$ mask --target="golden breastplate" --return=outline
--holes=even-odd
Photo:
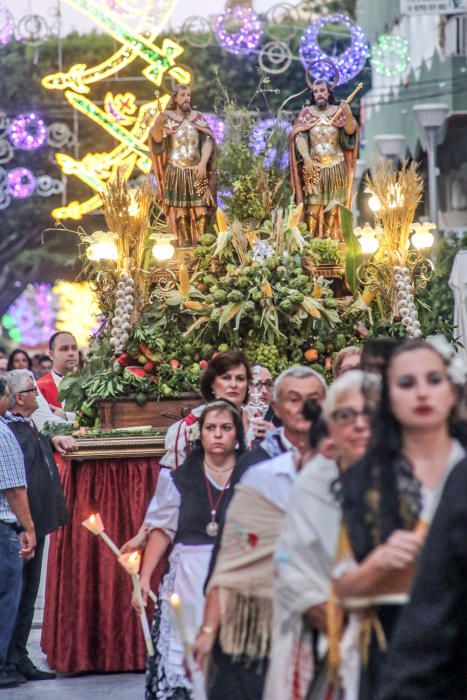
[[[334,165],[342,161],[344,157],[342,149],[339,143],[339,129],[331,124],[332,117],[323,113],[316,124],[309,130],[310,146],[310,155],[312,159],[317,161],[322,165]]]
[[[192,167],[197,166],[201,158],[199,144],[200,139],[198,131],[186,118],[175,134],[172,134],[170,138],[171,140],[169,158],[170,163],[179,167]]]

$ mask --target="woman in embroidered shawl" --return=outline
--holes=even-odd
[[[184,669],[182,644],[176,631],[170,608],[170,595],[175,592],[179,594],[185,608],[190,611],[194,628],[190,631],[195,639],[196,631],[202,620],[204,601],[203,588],[217,531],[222,523],[230,496],[230,484],[234,476],[237,458],[244,448],[243,428],[240,414],[234,405],[225,400],[217,400],[205,406],[199,420],[200,442],[177,470],[161,469],[154,496],[150,503],[145,519],[149,534],[142,562],[140,581],[143,601],[147,601],[151,575],[167,548],[172,545],[167,570],[159,589],[152,631],[155,656],[148,659],[146,679],[146,700],[190,700],[192,687]],[[138,601],[133,596],[133,606],[140,613]]]
[[[445,339],[438,336],[431,341],[411,340],[403,342],[394,351],[383,373],[381,401],[374,425],[374,435],[371,448],[365,457],[341,475],[341,488],[343,517],[352,553],[358,565],[335,576],[335,590],[345,608],[360,611],[362,638],[367,640],[361,649],[360,700],[373,700],[377,696],[386,647],[390,640],[413,577],[413,568],[429,524],[433,518],[446,478],[452,469],[465,455],[464,449],[456,438],[456,425],[453,419],[457,395],[454,352]]]
[[[286,517],[275,550],[276,572],[274,590],[274,626],[272,647],[264,700],[303,700],[307,696],[311,681],[317,674],[314,662],[313,644],[318,633],[325,633],[327,629],[327,602],[330,596],[332,570],[337,552],[341,513],[333,488],[340,472],[362,457],[370,438],[370,424],[363,393],[364,382],[379,385],[377,377],[366,377],[362,371],[352,370],[339,377],[330,387],[323,405],[323,415],[334,447],[335,459],[326,458],[323,454],[318,454],[303,468],[294,485]],[[317,698],[323,685],[318,677],[315,691]],[[309,440],[314,443],[314,425]]]

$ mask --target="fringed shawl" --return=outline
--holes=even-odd
[[[284,517],[283,511],[255,490],[243,484],[238,484],[226,517],[221,546],[214,571],[209,582],[207,589],[219,588],[221,613],[220,643],[224,652],[237,657],[246,656],[254,660],[264,659],[269,655],[271,631],[274,563],[273,555],[276,542]]]

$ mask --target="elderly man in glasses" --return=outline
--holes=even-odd
[[[68,521],[68,514],[59,475],[53,453],[54,449],[63,455],[75,448],[75,440],[68,436],[56,436],[49,440],[38,431],[31,419],[31,415],[36,411],[38,391],[30,370],[14,370],[7,373],[6,378],[9,391],[9,410],[5,416],[8,426],[15,437],[22,451],[26,470],[27,492],[31,514],[35,526],[37,543],[34,558],[24,563],[22,593],[14,630],[8,651],[6,668],[12,672],[17,672],[27,680],[44,680],[54,678],[55,674],[38,669],[28,656],[27,643],[33,620],[34,608],[39,586],[43,554],[46,535],[56,530]]]

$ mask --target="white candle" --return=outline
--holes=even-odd
[[[102,539],[116,556],[118,558],[122,557],[122,552],[108,535],[105,533],[102,519],[99,513],[91,514],[87,519],[82,522],[82,525],[91,532]],[[151,589],[149,592],[149,596],[155,604],[157,601],[157,596]]]
[[[144,603],[142,598],[141,589],[138,576],[141,560],[140,552],[136,551],[131,553],[121,555],[118,560],[119,562],[131,576],[133,587],[138,603],[142,610],[140,614],[140,620],[148,656],[154,656],[154,649],[147,617],[144,608]]]
[[[173,611],[176,627],[182,643],[186,662],[191,678],[193,700],[207,700],[207,697],[203,675],[201,669],[197,666],[193,657],[192,649],[192,645],[189,639],[184,615],[180,597],[177,593],[173,593],[170,598],[170,603]]]

